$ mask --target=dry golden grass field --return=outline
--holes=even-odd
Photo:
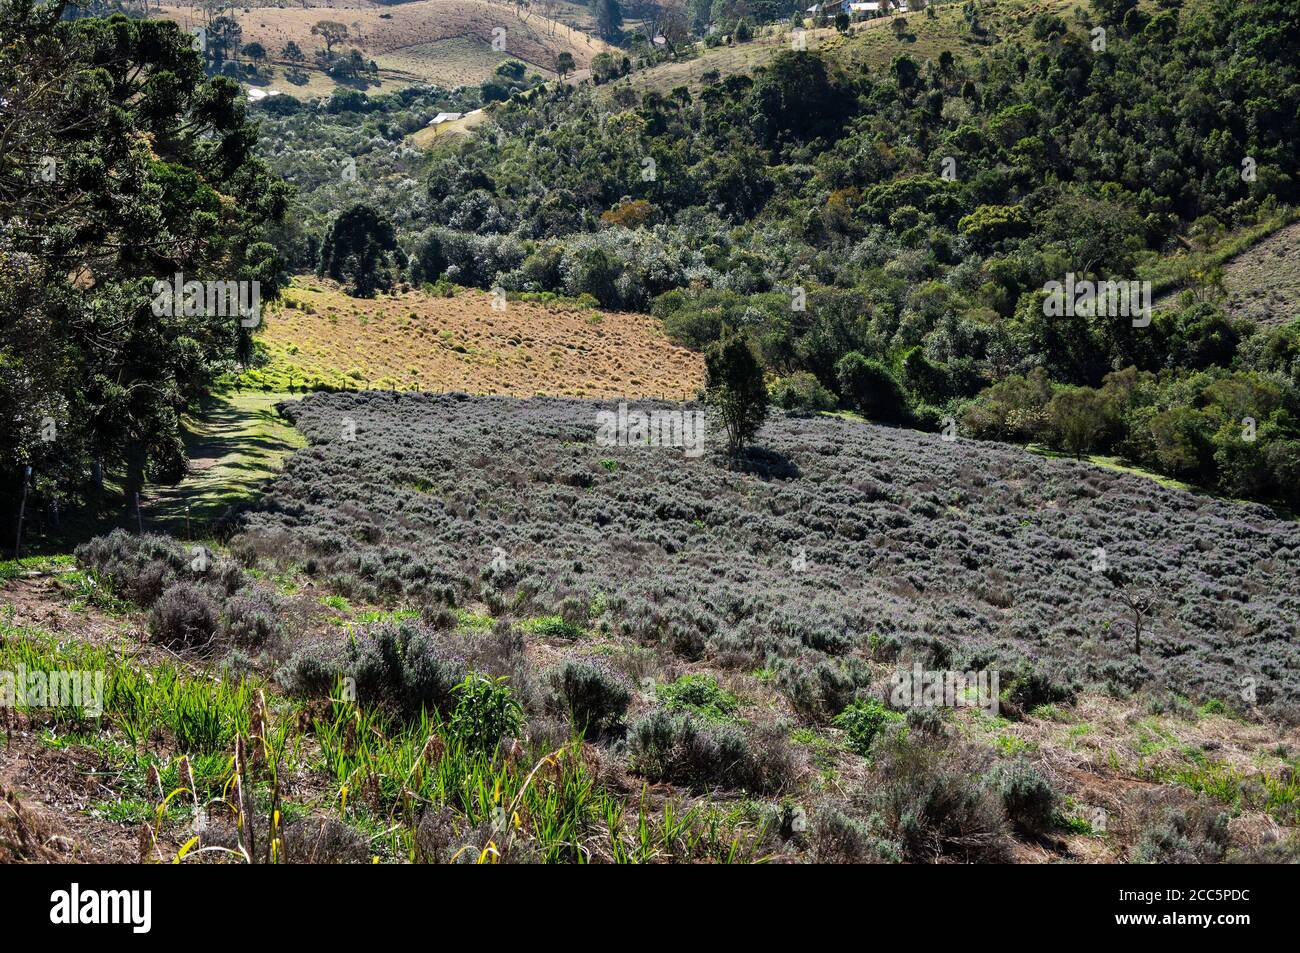
[[[832,27],[814,28],[812,19],[806,19],[805,48],[833,54],[848,69],[877,74],[887,73],[894,58],[905,53],[922,62],[936,59],[946,50],[959,60],[972,58],[993,41],[972,35],[966,27],[961,4],[936,7],[934,17],[920,11],[853,22],[846,35]],[[765,66],[780,53],[792,48],[792,30],[787,22],[757,27],[752,41],[709,48],[697,43],[698,56],[660,64],[633,73],[603,88],[613,91],[622,86],[668,95],[674,87],[686,86],[694,92],[703,86],[702,75],[715,70],[722,79],[735,74],[748,74]],[[1034,15],[1046,11],[1063,15],[1076,5],[1074,0],[1042,0],[1005,14],[1001,9],[988,11],[983,21],[999,34],[1016,35],[1027,31]],[[902,19],[907,28],[902,37],[894,34],[893,21]],[[586,70],[578,70],[569,80],[576,83],[588,78]]]
[[[815,28],[809,19],[804,38],[807,50],[833,52],[860,69],[886,70],[894,57],[904,53],[923,59],[949,48],[959,57],[965,52],[958,27],[959,11],[953,7],[932,20],[919,13],[870,19],[854,23],[847,34],[841,34],[833,27]],[[704,86],[702,78],[706,72],[717,71],[721,79],[736,74],[752,74],[754,70],[764,67],[779,54],[792,48],[792,31],[787,23],[758,27],[751,41],[709,48],[697,44],[698,57],[666,62],[633,73],[607,86],[610,91],[626,86],[667,95],[677,86],[685,86],[695,92]],[[910,31],[907,39],[896,38],[891,28],[892,20],[905,19]],[[571,82],[579,82],[589,77],[586,69],[574,73]]]
[[[1274,233],[1244,253],[1231,260],[1225,267],[1224,283],[1229,297],[1227,307],[1233,317],[1247,318],[1265,325],[1282,325],[1300,317],[1300,223],[1295,223]]]
[[[487,120],[491,111],[490,107],[474,111],[457,120],[452,120],[436,127],[427,126],[411,134],[406,140],[412,146],[424,149],[431,149],[438,145],[448,143],[456,138],[468,136],[473,130]]]
[[[349,38],[335,49],[357,48],[381,67],[381,79],[401,83],[424,82],[447,86],[475,84],[490,75],[500,62],[515,57],[549,77],[557,55],[567,49],[582,68],[607,45],[572,25],[584,23],[563,4],[554,22],[527,11],[522,19],[513,5],[477,0],[425,0],[382,7],[357,0],[336,0],[327,4],[241,7],[231,12],[242,28],[242,43],[259,42],[267,49],[271,62],[281,67],[291,65],[281,54],[287,41],[295,41],[306,55],[308,73],[322,81],[306,89],[312,94],[328,93],[334,84],[311,67],[315,52],[326,48],[322,38],[311,33],[312,26],[323,20],[335,20],[348,28]],[[155,15],[176,21],[186,28],[203,24],[205,18],[201,8],[178,4],[163,4]],[[496,28],[504,29],[504,51],[492,48]],[[290,92],[295,89],[278,78],[272,85]]]
[[[328,282],[299,278],[284,294],[284,303],[268,314],[260,337],[271,359],[268,366],[244,375],[243,384],[278,391],[299,387],[397,388],[524,396],[537,395],[647,398],[692,396],[703,380],[702,357],[668,342],[656,320],[646,315],[608,312],[559,302],[508,301],[504,310],[494,310],[490,293],[460,288],[453,297],[438,297],[418,291],[374,299],[354,299],[328,287]]]
[[[1215,269],[1221,269],[1223,306],[1231,319],[1246,319],[1263,326],[1281,326],[1300,318],[1300,227],[1296,212],[1284,210],[1271,214],[1261,213],[1257,220],[1234,231],[1220,233],[1208,242],[1199,236],[1173,255],[1154,256],[1143,277],[1150,277],[1161,290],[1154,303],[1156,310],[1174,308],[1184,290],[1197,285],[1197,276],[1213,276]]]

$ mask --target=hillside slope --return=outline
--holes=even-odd
[[[268,368],[244,376],[247,383],[279,390],[317,382],[335,387],[458,390],[478,394],[667,397],[679,398],[693,393],[703,380],[702,356],[668,342],[655,319],[639,314],[608,312],[562,304],[509,300],[503,310],[494,310],[492,295],[468,289],[446,298],[415,292],[376,299],[353,299],[309,280],[300,279],[285,295],[286,306],[268,315],[261,338],[272,360]]]
[[[1224,283],[1228,293],[1227,310],[1233,317],[1246,318],[1266,326],[1284,325],[1300,317],[1300,222],[1277,231],[1224,266]]]
[[[236,9],[230,14],[240,23],[243,43],[261,42],[274,64],[291,65],[281,54],[287,42],[295,41],[307,57],[305,65],[311,67],[315,53],[326,49],[323,39],[310,31],[321,20],[335,20],[348,28],[349,37],[335,49],[355,47],[379,65],[382,74],[410,81],[452,86],[476,83],[489,76],[499,63],[510,58],[518,59],[549,76],[558,53],[567,50],[582,67],[607,46],[601,41],[570,26],[527,13],[522,19],[514,7],[482,0],[417,0],[407,3],[382,6],[343,3],[306,7],[256,7]],[[202,14],[185,5],[162,5],[157,14],[189,28],[203,23]],[[501,49],[493,47],[496,29],[503,29]]]
[[[417,603],[430,579],[468,594],[477,593],[479,570],[499,547],[522,570],[499,582],[509,603],[511,579],[530,578],[528,597],[540,614],[559,612],[564,604],[608,606],[607,631],[671,638],[726,665],[751,669],[783,658],[809,669],[838,657],[870,655],[962,670],[1040,666],[1053,678],[1125,692],[1144,688],[1239,703],[1248,677],[1251,705],[1291,711],[1300,683],[1300,526],[1256,505],[1228,503],[1070,461],[1041,459],[1011,447],[820,417],[776,417],[761,431],[748,467],[728,467],[717,431],[708,431],[703,457],[664,447],[609,447],[598,439],[598,412],[614,405],[580,401],[339,394],[311,396],[286,410],[313,446],[290,461],[251,521],[253,535],[270,533],[290,550],[320,559],[320,572],[350,578],[359,591],[393,591]],[[1153,602],[1135,636],[1133,618],[1104,569],[1116,569]],[[343,418],[355,422],[356,443],[336,440]]]
[[[841,63],[847,71],[875,75],[886,74],[894,58],[905,53],[920,61],[935,60],[946,50],[959,60],[974,59],[1002,39],[1025,40],[1033,17],[1042,12],[1062,13],[1077,5],[1070,0],[1043,0],[1027,9],[1022,5],[1002,2],[984,5],[981,13],[982,31],[978,36],[969,30],[961,3],[935,7],[933,17],[921,10],[853,22],[845,34],[831,26],[816,28],[811,19],[805,20],[804,42],[808,50],[823,52]],[[612,89],[628,86],[638,90],[652,90],[666,96],[679,85],[696,92],[704,86],[703,75],[716,71],[721,79],[766,67],[778,54],[793,49],[790,24],[780,23],[758,27],[749,43],[726,43],[712,48],[698,42],[693,56],[650,66],[608,85]],[[572,83],[588,78],[586,70],[573,74]],[[894,26],[896,20],[905,23],[905,29]]]

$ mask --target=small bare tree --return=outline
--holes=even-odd
[[[539,0],[539,5],[541,9],[543,18],[547,21],[547,30],[549,35],[554,35],[556,24],[555,19],[560,7],[560,0]]]
[[[1114,587],[1117,597],[1129,613],[1128,623],[1133,626],[1135,654],[1141,656],[1143,627],[1156,601],[1152,593],[1138,587],[1120,570],[1112,568],[1105,571],[1105,576]]]

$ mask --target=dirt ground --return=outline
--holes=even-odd
[[[137,863],[140,858],[140,825],[96,817],[90,806],[115,799],[112,771],[95,751],[82,747],[53,748],[40,737],[43,729],[22,713],[0,708],[0,863],[15,862],[90,863]],[[137,625],[90,607],[72,611],[53,574],[5,581],[0,587],[0,607],[12,614],[14,625],[40,629],[71,641],[110,647],[145,662],[159,660],[165,651],[148,643]]]

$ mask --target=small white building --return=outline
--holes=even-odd
[[[906,12],[906,4],[891,4],[890,0],[878,0],[878,2],[854,2],[854,0],[826,0],[826,2],[814,4],[805,11],[807,15],[815,17],[822,15],[829,17],[834,17],[841,13],[860,16],[873,16],[888,13],[894,7],[898,7],[902,12]]]
[[[459,120],[463,114],[459,112],[439,112],[427,125],[430,127],[436,127],[451,121]]]

